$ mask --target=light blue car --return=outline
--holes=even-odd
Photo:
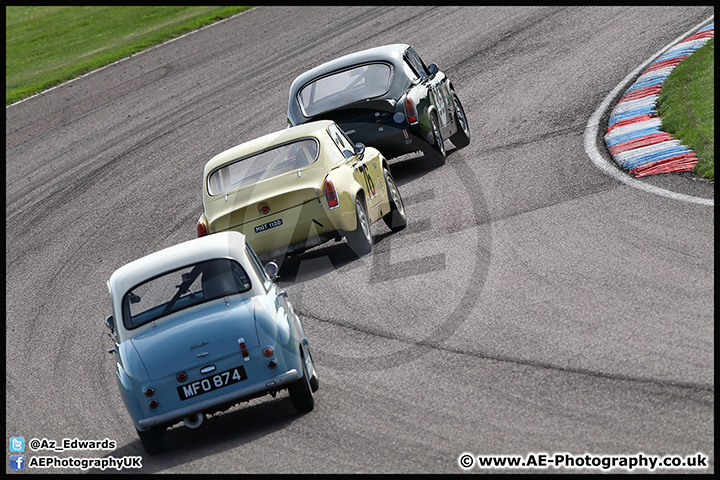
[[[264,268],[242,234],[233,231],[213,234],[176,245],[131,262],[114,272],[108,281],[113,313],[105,319],[116,347],[109,352],[117,354],[116,372],[120,393],[146,451],[152,455],[165,450],[164,434],[167,427],[183,421],[188,428],[199,428],[206,415],[225,410],[238,403],[286,389],[295,408],[302,413],[312,411],[318,379],[307,339],[285,291],[279,289],[273,281],[278,266],[271,262]]]

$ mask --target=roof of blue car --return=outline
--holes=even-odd
[[[198,238],[174,245],[130,262],[116,270],[111,276],[107,283],[115,302],[130,289],[147,280],[161,274],[206,260],[217,258],[224,258],[228,257],[242,259],[245,254],[245,244],[244,235],[235,231],[221,232]]]

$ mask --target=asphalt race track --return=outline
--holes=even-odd
[[[708,467],[659,472],[714,472],[714,207],[680,201],[635,189],[601,172],[589,159],[582,142],[587,121],[602,101],[629,73],[683,33],[713,15],[713,7],[259,7],[113,65],[6,109],[6,438],[115,440],[113,451],[26,451],[24,455],[66,458],[142,456],[142,473],[462,473],[460,455],[521,455],[707,456]],[[286,126],[287,90],[297,74],[324,61],[365,48],[397,42],[413,44],[427,63],[436,62],[454,83],[469,119],[473,141],[463,150],[448,147],[447,165],[431,170],[419,153],[390,161],[408,212],[408,228],[392,235],[382,222],[374,226],[374,253],[356,260],[345,243],[330,243],[283,262],[280,285],[287,289],[308,335],[321,379],[314,412],[296,415],[286,392],[232,408],[194,432],[179,424],[167,433],[168,452],[155,456],[146,455],[117,392],[111,343],[103,320],[111,311],[106,282],[115,269],[141,256],[191,238],[201,209],[201,178],[204,163],[219,151]],[[645,180],[691,195],[714,198],[714,184],[681,175]],[[526,467],[512,471],[550,473],[564,470]],[[54,468],[34,473],[82,472],[81,468]],[[509,472],[471,466],[470,472]],[[601,469],[564,471],[602,473]]]

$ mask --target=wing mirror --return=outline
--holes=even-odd
[[[435,75],[439,70],[438,66],[437,65],[433,63],[428,66],[428,71],[431,77]]]
[[[358,160],[362,160],[364,155],[365,147],[363,143],[357,142],[354,146],[354,153],[358,158]]]
[[[279,271],[279,269],[278,265],[274,262],[270,262],[265,265],[265,270],[266,274],[270,277],[271,280],[275,281],[278,277],[277,275]]]

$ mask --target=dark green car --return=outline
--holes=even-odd
[[[450,80],[434,63],[426,66],[413,47],[402,43],[373,48],[347,55],[320,65],[298,76],[291,84],[289,97],[288,122],[291,126],[322,119],[330,119],[339,124],[352,140],[378,149],[388,158],[422,150],[431,166],[444,165],[446,157],[444,141],[449,139],[457,149],[467,146],[470,140],[469,124],[461,103]]]

